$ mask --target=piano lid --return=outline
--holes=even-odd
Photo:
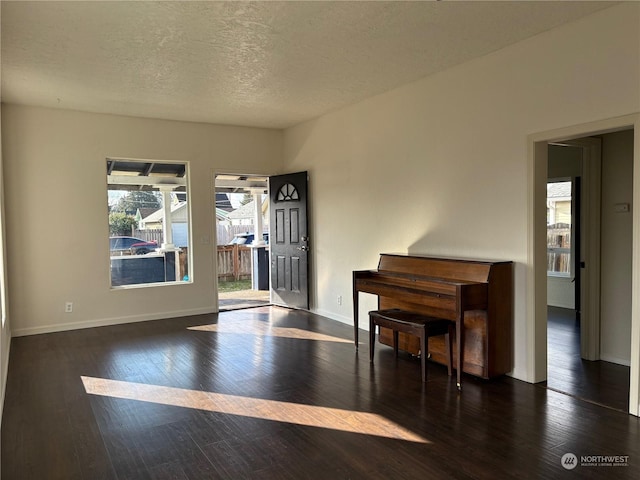
[[[379,259],[378,270],[402,274],[411,275],[480,282],[488,282],[492,267],[501,264],[510,264],[512,261],[502,261],[478,260],[432,256],[421,254],[381,254]]]
[[[389,253],[381,253],[380,256],[407,257],[429,259],[436,261],[459,262],[492,265],[514,263],[510,260],[490,259],[484,259],[461,257],[450,257],[442,255],[421,253],[419,253],[387,252]]]

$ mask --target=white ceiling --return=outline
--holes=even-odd
[[[486,54],[536,34],[610,6],[612,2],[501,1],[335,2],[121,2],[107,1],[59,2],[1,1],[1,94],[3,102],[157,118],[263,127],[284,128]]]

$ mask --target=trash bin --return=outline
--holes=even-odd
[[[251,245],[252,253],[252,289],[257,290],[269,290],[269,255],[268,246],[266,245],[255,246]]]

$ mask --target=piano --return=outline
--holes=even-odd
[[[457,383],[460,388],[462,371],[486,380],[512,371],[513,291],[513,262],[460,259],[404,254],[381,254],[377,270],[353,271],[353,304],[355,345],[358,350],[359,292],[378,295],[378,309],[397,308],[449,320],[456,323],[456,337],[454,347],[454,365],[457,371]],[[428,348],[432,360],[446,365],[445,350],[443,336],[429,338]],[[421,353],[418,338],[401,332],[399,336],[399,348],[413,354]],[[379,342],[392,346],[392,331],[381,328]]]

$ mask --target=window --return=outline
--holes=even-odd
[[[569,277],[572,272],[572,246],[571,242],[572,230],[572,181],[567,181],[548,182],[547,187],[547,269],[548,275]]]
[[[121,159],[106,159],[108,194],[109,252],[112,287],[119,287],[163,284],[168,282],[177,283],[190,282],[189,261],[190,251],[188,185],[188,164],[183,162],[158,162]]]

